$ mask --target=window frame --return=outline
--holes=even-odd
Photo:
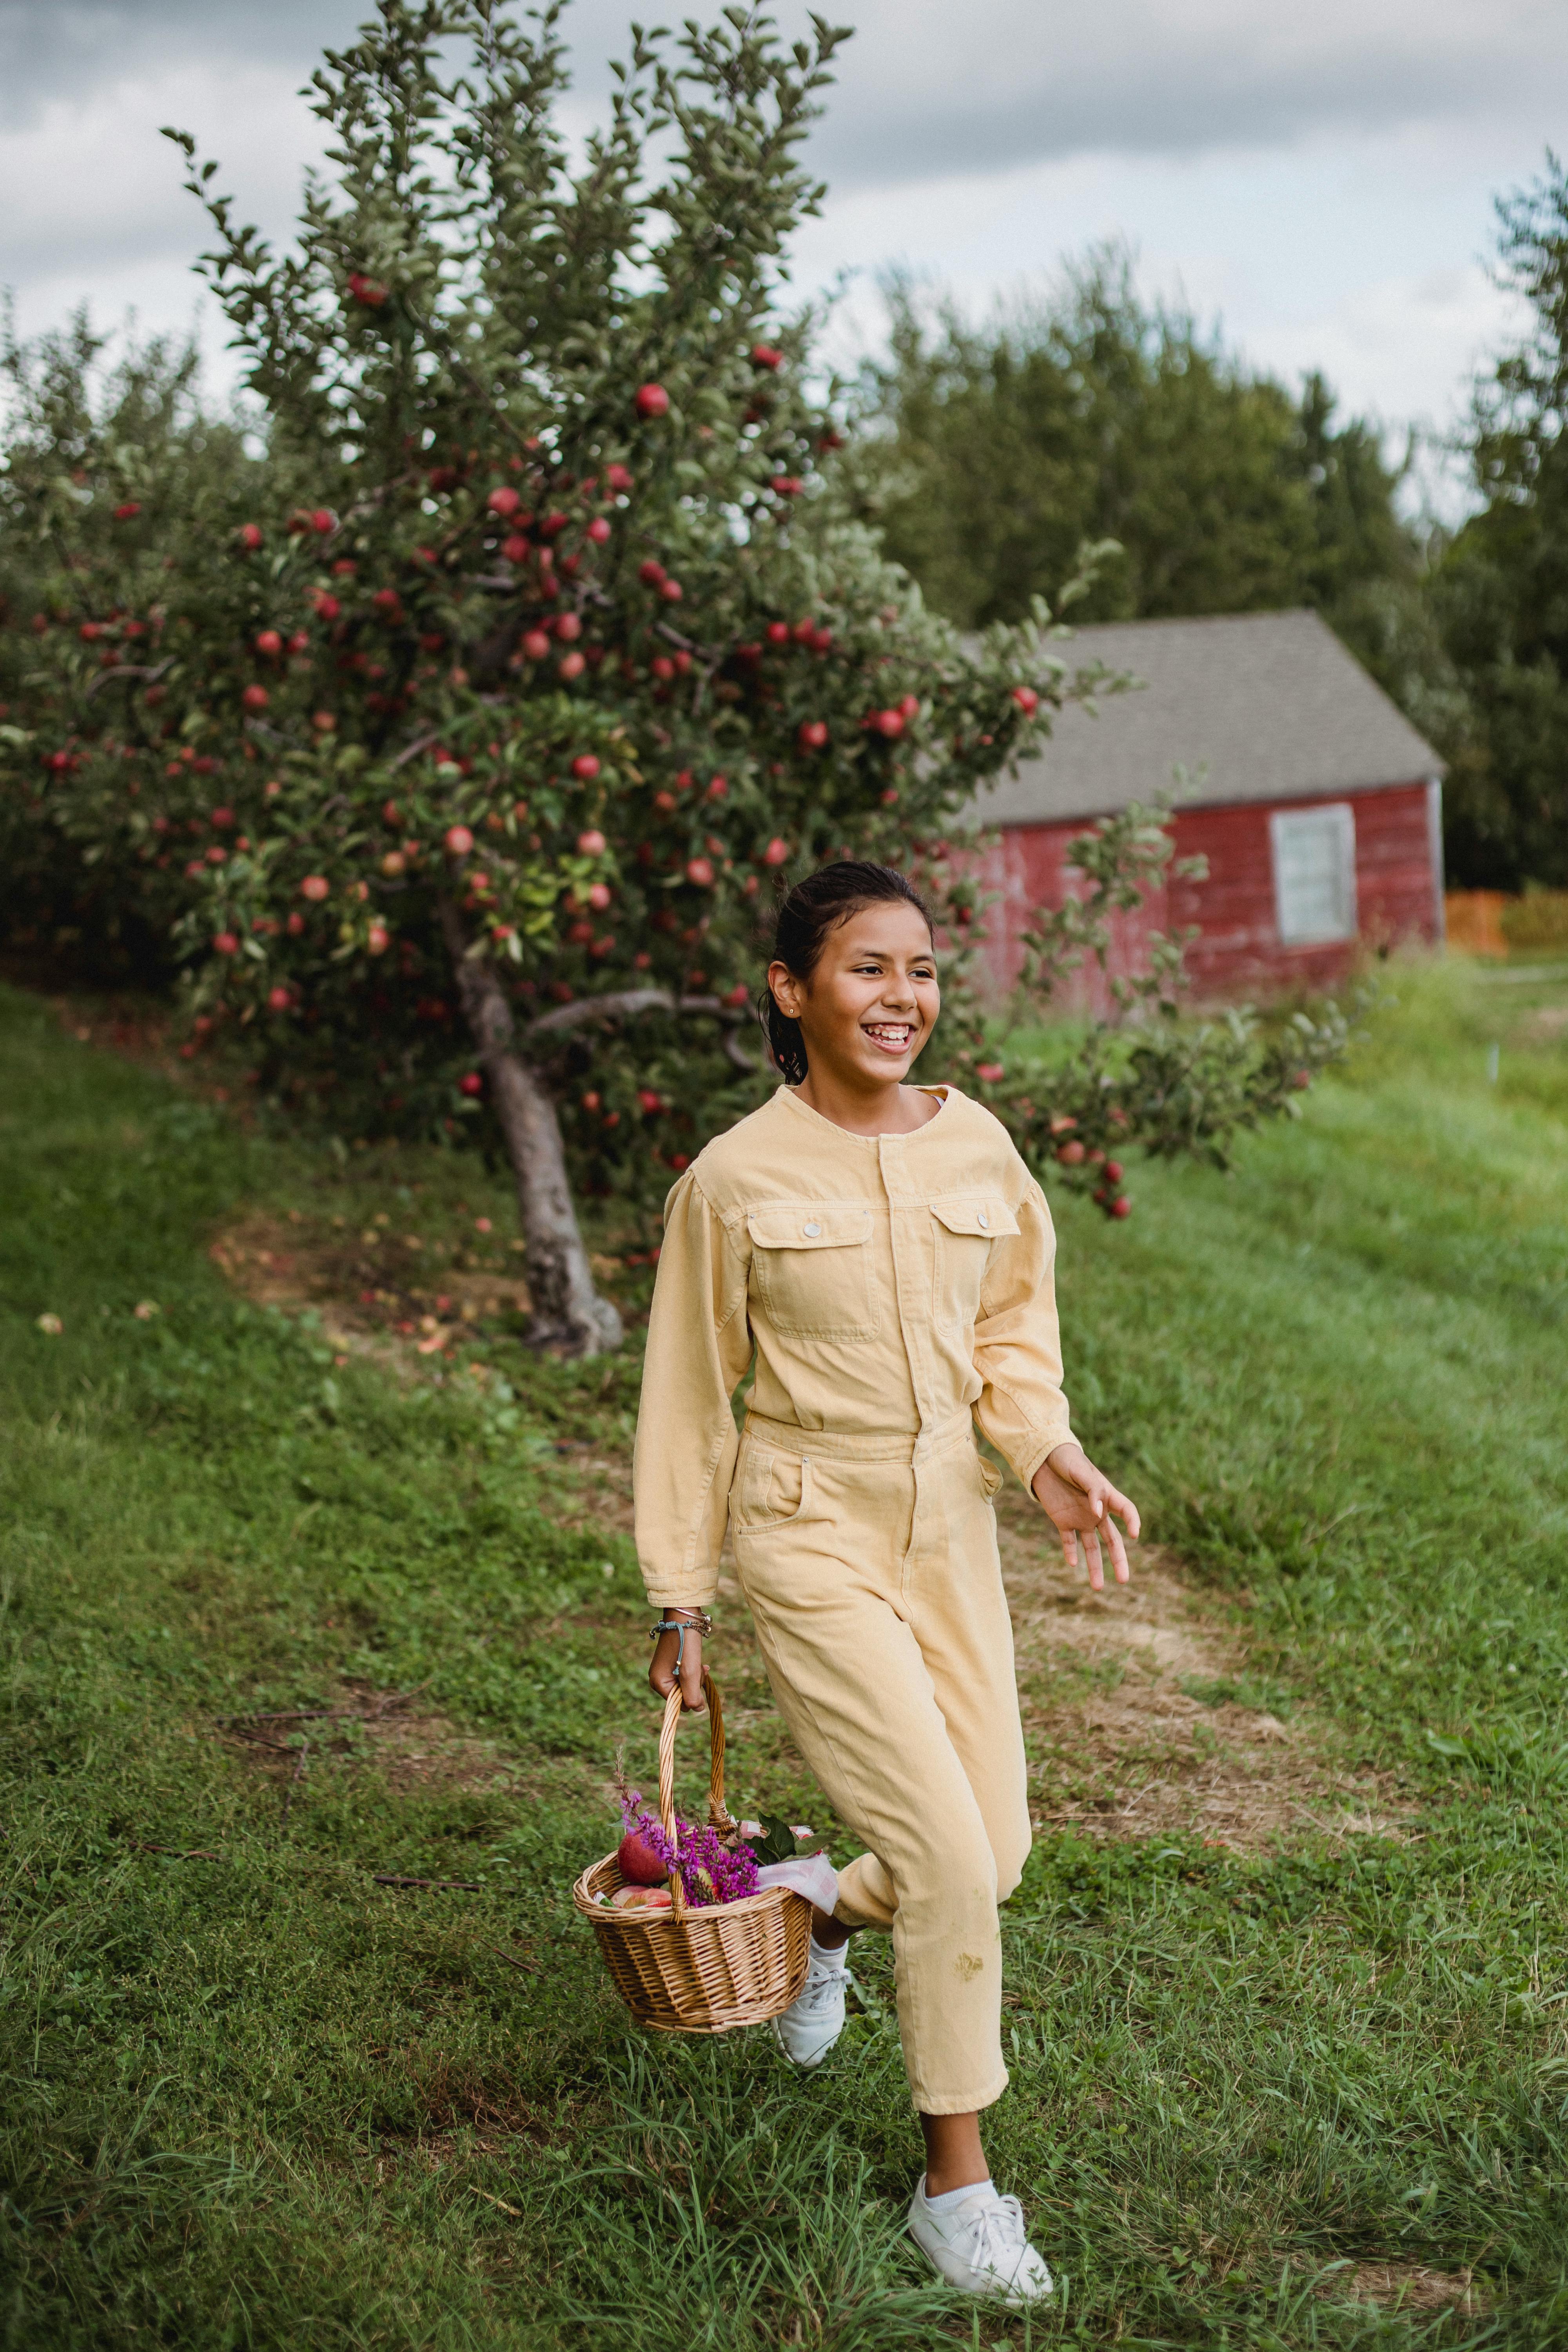
[[[1354,808],[1350,801],[1338,801],[1270,811],[1269,829],[1275,923],[1279,944],[1288,948],[1307,948],[1343,944],[1359,938]],[[1286,874],[1287,843],[1310,827],[1332,834],[1338,856],[1337,893],[1343,908],[1343,928],[1288,928]]]

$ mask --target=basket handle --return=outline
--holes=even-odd
[[[705,1666],[700,1681],[707,1702],[710,1731],[710,1786],[708,1813],[710,1825],[727,1830],[734,1826],[724,1802],[724,1765],[725,1745],[722,1706],[719,1687]],[[668,1696],[660,1734],[658,1752],[659,1813],[664,1832],[673,1849],[679,1853],[674,1809],[674,1756],[676,1731],[684,1708],[679,1683]],[[671,1874],[672,1910],[682,1916],[688,1907],[679,1869]]]

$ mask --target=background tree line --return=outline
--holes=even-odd
[[[865,512],[937,609],[966,628],[1015,619],[1069,572],[1079,546],[1112,539],[1123,551],[1103,563],[1074,618],[1093,621],[1312,607],[1320,612],[1448,760],[1446,807],[1449,878],[1459,885],[1509,888],[1568,883],[1568,454],[1562,438],[1568,384],[1568,173],[1553,156],[1540,178],[1500,200],[1497,277],[1531,306],[1532,327],[1518,348],[1502,353],[1476,386],[1461,447],[1477,508],[1458,530],[1419,521],[1402,498],[1412,450],[1392,460],[1373,424],[1339,417],[1332,390],[1313,372],[1296,393],[1247,365],[1190,315],[1142,299],[1124,250],[1100,248],[1056,289],[975,327],[951,302],[925,303],[907,278],[891,283],[887,353],[864,364],[857,389],[858,482]]]

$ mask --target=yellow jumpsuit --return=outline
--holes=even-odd
[[[1016,1886],[1031,1841],[1012,1641],[990,1498],[999,1478],[977,1453],[975,1423],[1025,1483],[1070,1433],[1053,1291],[1054,1233],[1043,1194],[997,1119],[953,1087],[942,1088],[939,1113],[914,1134],[865,1138],[844,1131],[782,1087],[768,1104],[708,1146],[670,1193],[650,1323],[634,1464],[637,1548],[649,1598],[659,1607],[710,1602],[727,1528],[777,1703],[806,1762],[840,1816],[869,1849],[841,1872],[837,1916],[844,1924],[892,1931],[902,2049],[916,2108],[940,2115],[985,2107],[1001,2095],[999,1902]],[[730,1400],[755,1354],[745,1425],[738,1438]]]

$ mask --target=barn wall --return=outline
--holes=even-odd
[[[1177,858],[1203,855],[1210,870],[1202,884],[1175,879],[1151,898],[1140,917],[1118,918],[1110,969],[1121,973],[1138,969],[1146,931],[1201,927],[1188,958],[1194,999],[1220,1000],[1341,982],[1356,952],[1353,943],[1288,949],[1278,940],[1268,821],[1273,809],[1313,806],[1299,800],[1180,810],[1173,820]],[[1354,813],[1360,942],[1378,946],[1404,940],[1437,940],[1442,915],[1431,855],[1428,784],[1425,781],[1349,797]],[[984,889],[999,893],[980,959],[986,986],[1000,996],[1015,982],[1021,964],[1020,938],[1033,907],[1059,905],[1079,881],[1067,861],[1068,844],[1087,828],[1079,824],[1007,827],[977,863]],[[1097,972],[1086,973],[1063,1000],[1064,1010],[1108,1010],[1108,994]]]
[[[1068,845],[1087,829],[1081,821],[1071,824],[1007,827],[976,863],[983,890],[1000,894],[999,903],[987,911],[987,935],[979,957],[984,986],[996,997],[1004,996],[1017,981],[1023,960],[1021,940],[1034,908],[1060,906],[1068,897],[1086,895],[1081,878],[1068,863]],[[1143,969],[1146,931],[1170,928],[1164,886],[1151,894],[1139,916],[1112,915],[1109,973],[1123,977]],[[1057,1001],[1064,1011],[1108,1013],[1114,1001],[1097,965],[1074,977]]]

